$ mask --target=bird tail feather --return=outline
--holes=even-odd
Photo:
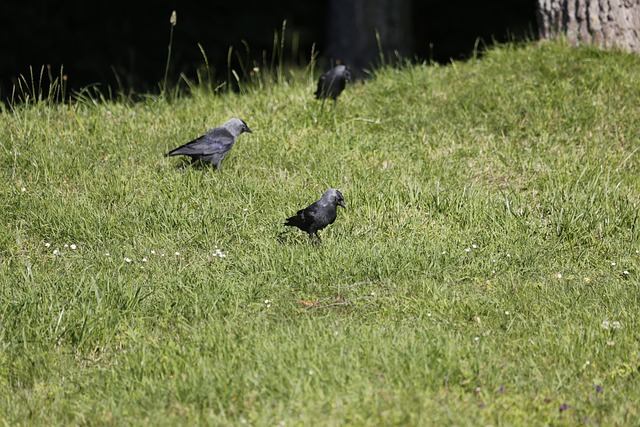
[[[297,216],[293,216],[291,217],[286,219],[285,223],[283,224],[286,226],[294,226],[296,227],[300,225],[301,224],[300,220]]]

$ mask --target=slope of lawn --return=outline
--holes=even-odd
[[[44,101],[3,109],[0,122],[0,423],[8,425],[374,425],[628,425],[637,423],[640,405],[640,317],[638,209],[640,194],[640,57],[553,44],[494,47],[482,58],[444,66],[417,65],[379,70],[371,80],[349,85],[335,106],[313,100],[314,82],[308,75],[289,82],[244,89],[241,94],[215,94],[196,88],[190,96],[167,101],[151,97],[137,103],[79,100],[63,106]],[[220,171],[189,167],[162,154],[233,117],[243,118],[255,133],[241,135]],[[281,226],[285,219],[332,187],[340,188],[348,206],[322,234],[324,244],[313,247],[304,233]]]

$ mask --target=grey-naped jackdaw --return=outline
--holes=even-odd
[[[338,190],[333,188],[324,192],[320,199],[309,206],[300,210],[293,216],[287,219],[284,225],[289,226],[294,226],[305,232],[309,235],[311,242],[314,243],[313,235],[317,238],[317,242],[321,244],[321,240],[318,235],[318,231],[323,229],[334,222],[337,216],[337,206],[346,207],[342,193]]]
[[[319,78],[317,90],[315,93],[316,99],[322,99],[331,98],[335,102],[340,94],[345,88],[345,83],[354,81],[351,71],[344,65],[339,65],[326,72]]]
[[[170,156],[183,155],[191,157],[192,162],[200,161],[214,165],[216,169],[220,169],[222,161],[233,146],[238,136],[245,132],[252,133],[252,131],[243,120],[236,118],[232,118],[221,126],[210,130],[200,137],[181,146],[169,152],[164,156]]]

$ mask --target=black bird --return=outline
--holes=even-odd
[[[169,152],[165,156],[185,155],[191,157],[192,162],[200,161],[214,165],[217,169],[221,169],[221,163],[233,146],[238,136],[244,132],[253,133],[243,120],[236,118],[232,118],[221,126],[210,130],[200,137]]]
[[[293,216],[287,219],[284,226],[294,226],[309,234],[312,243],[314,243],[313,235],[317,238],[317,242],[321,244],[321,240],[318,235],[318,231],[323,229],[334,222],[337,216],[337,206],[341,206],[346,209],[346,207],[342,193],[338,190],[333,188],[324,192],[320,200],[315,202],[306,208],[300,210]]]
[[[345,82],[353,82],[353,77],[351,71],[344,65],[339,65],[326,72],[319,78],[317,91],[315,93],[316,99],[322,99],[331,98],[336,102],[337,98],[345,88]]]

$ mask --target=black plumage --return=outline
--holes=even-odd
[[[347,82],[353,82],[353,77],[351,72],[345,65],[339,65],[326,72],[319,78],[317,90],[315,93],[316,99],[322,99],[331,98],[335,102],[340,94],[345,88]]]
[[[317,243],[321,242],[318,232],[334,222],[337,216],[337,206],[346,207],[342,193],[336,189],[330,189],[324,192],[320,199],[304,209],[299,210],[295,215],[287,219],[284,225],[289,226],[294,226],[309,234],[312,243],[314,243],[314,235],[317,239]]]
[[[191,157],[192,161],[199,161],[211,164],[220,169],[222,161],[231,149],[239,135],[245,132],[253,133],[243,120],[236,118],[232,118],[221,126],[210,130],[200,137],[169,152],[164,156],[170,156],[183,155]]]

